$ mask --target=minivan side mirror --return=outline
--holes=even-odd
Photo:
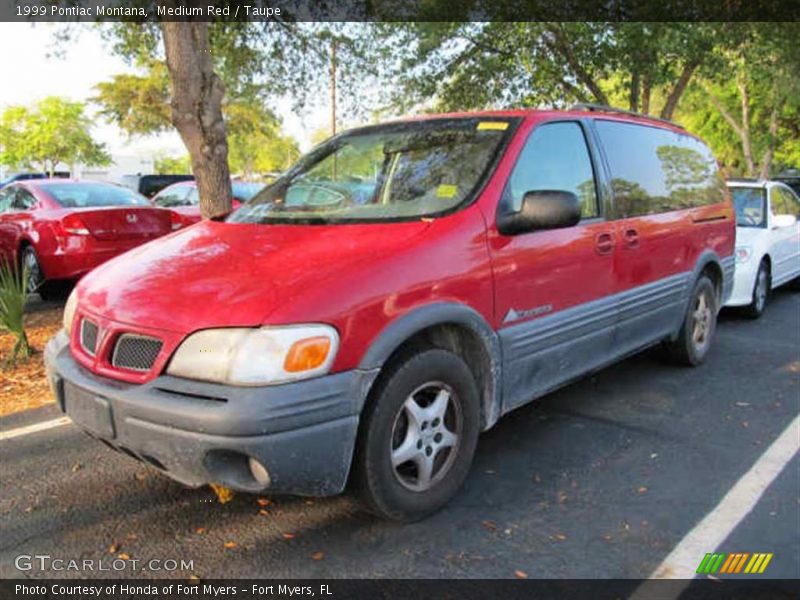
[[[525,192],[520,210],[498,216],[498,230],[505,235],[516,235],[536,230],[563,228],[574,226],[580,221],[581,213],[580,202],[574,193],[561,190],[537,190]]]
[[[772,219],[773,228],[783,228],[792,227],[797,221],[797,217],[793,215],[787,214],[782,214],[778,215],[774,215]]]

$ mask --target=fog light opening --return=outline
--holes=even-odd
[[[253,457],[249,457],[248,463],[251,474],[256,481],[261,485],[265,487],[270,485],[271,481],[269,473],[263,464]]]

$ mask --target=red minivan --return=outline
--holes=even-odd
[[[672,123],[584,106],[567,112],[528,110],[434,116],[354,129],[328,140],[225,220],[208,220],[131,251],[93,271],[80,282],[65,308],[64,327],[45,351],[49,376],[62,410],[91,435],[190,486],[213,482],[244,491],[323,495],[340,493],[350,481],[375,513],[397,520],[419,519],[446,504],[467,476],[479,435],[508,412],[556,388],[644,348],[662,343],[677,362],[696,366],[708,355],[718,311],[731,292],[735,227],[732,206],[712,153],[702,142]]]

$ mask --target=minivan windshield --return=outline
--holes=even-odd
[[[322,223],[406,219],[438,215],[452,210],[471,199],[496,158],[500,146],[511,132],[512,119],[451,118],[399,123],[361,129],[332,138],[300,160],[298,164],[229,216],[228,222],[265,223],[277,222]]]
[[[731,192],[736,214],[736,225],[740,227],[766,227],[766,192],[764,188],[758,187],[732,187]]]

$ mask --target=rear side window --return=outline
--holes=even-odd
[[[511,196],[513,210],[520,210],[524,194],[529,191],[556,190],[572,192],[577,196],[581,204],[581,218],[590,218],[599,215],[593,167],[582,128],[577,122],[559,122],[539,125],[528,138],[509,179],[508,191]]]
[[[702,142],[688,135],[660,128],[613,121],[596,120],[596,127],[607,157],[612,176],[612,184],[617,214],[621,217],[631,217],[672,211],[719,203],[725,201],[725,186],[712,153]]]
[[[800,217],[800,201],[792,191],[784,188],[775,188],[782,199],[782,204],[780,213],[775,206],[772,211],[776,214],[788,214]]]

